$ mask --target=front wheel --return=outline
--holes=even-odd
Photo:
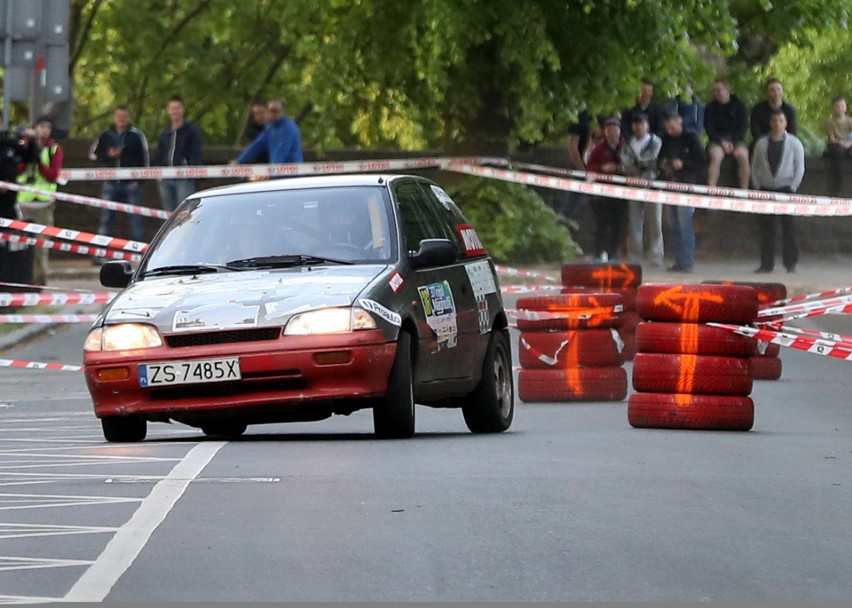
[[[373,407],[373,417],[375,433],[377,437],[384,439],[399,439],[412,437],[414,433],[415,423],[411,345],[411,335],[403,330],[399,335],[397,343],[397,349],[393,365],[391,370],[385,395],[377,399]]]
[[[508,330],[493,330],[483,362],[481,379],[476,389],[462,401],[462,412],[466,423],[470,431],[476,433],[494,433],[506,431],[512,424],[514,412],[514,397],[510,342]]]
[[[118,442],[123,443],[138,442],[145,439],[147,432],[147,423],[145,419],[139,416],[113,416],[101,418],[103,432],[105,439],[109,442]]]

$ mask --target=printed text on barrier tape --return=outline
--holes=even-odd
[[[827,206],[802,203],[788,203],[765,201],[757,202],[738,199],[642,189],[633,187],[581,181],[465,164],[450,164],[444,169],[462,173],[539,187],[576,192],[605,197],[726,211],[805,216],[852,216],[852,200],[840,199],[840,204]]]
[[[777,302],[768,303],[762,306],[761,310],[769,308],[784,306],[795,303],[844,294],[852,292],[852,286],[826,291],[796,296],[776,301]]]
[[[761,329],[769,328],[778,331],[790,333],[794,333],[815,338],[819,338],[831,341],[852,344],[852,337],[834,333],[811,330],[789,326],[785,326],[780,323],[777,324],[773,323],[761,327]]]
[[[0,181],[0,190],[6,189],[14,191],[48,195],[55,199],[92,207],[111,210],[161,219],[167,219],[172,214],[168,211],[106,200],[56,191],[48,191],[4,181]]]
[[[770,326],[780,322],[784,322],[799,319],[811,318],[816,316],[852,314],[852,304],[846,304],[815,310],[793,315],[786,315],[778,319],[773,319],[768,322],[755,321],[756,324]]]
[[[852,344],[842,343],[787,334],[780,332],[743,326],[736,326],[724,324],[708,323],[708,325],[723,328],[742,335],[758,338],[766,342],[770,342],[814,354],[852,361]]]
[[[493,164],[508,166],[508,160],[498,157],[436,157],[432,158],[388,159],[363,160],[357,161],[294,163],[258,165],[226,165],[165,167],[66,169],[61,172],[60,177],[68,181],[157,180],[166,178],[193,179],[267,177],[345,173],[375,172],[440,167],[453,162],[462,162],[474,164]]]
[[[608,174],[578,171],[540,165],[523,163],[513,163],[513,166],[532,170],[572,176],[580,179],[621,184],[643,188],[650,188],[675,191],[685,193],[694,193],[727,198],[742,198],[763,201],[776,201],[817,205],[845,205],[852,204],[852,199],[847,199],[801,194],[789,194],[755,190],[704,186],[700,185],[639,178]]]
[[[561,291],[562,287],[558,285],[513,285],[505,286],[505,285],[500,288],[502,294],[520,294]]]
[[[98,292],[82,293],[76,292],[54,293],[12,293],[0,292],[0,306],[9,306],[24,307],[58,305],[83,305],[108,303],[117,295],[112,292]]]
[[[24,315],[10,314],[0,314],[0,323],[19,324],[50,324],[73,323],[92,323],[100,316],[96,314],[28,314]]]
[[[140,253],[144,253],[148,247],[148,243],[117,238],[105,235],[101,235],[51,226],[17,220],[13,220],[0,217],[0,228],[19,231],[37,235],[45,235],[64,240],[82,242],[87,244]]]
[[[133,253],[120,251],[115,250],[63,242],[55,242],[48,239],[42,239],[34,237],[28,237],[3,231],[0,231],[0,240],[27,245],[84,255],[136,262],[141,261],[141,255]]]
[[[504,274],[508,276],[518,276],[541,279],[550,282],[559,282],[562,280],[556,277],[550,276],[543,273],[531,271],[527,271],[511,267],[499,265],[495,265],[495,269],[498,274]]]
[[[9,367],[25,369],[43,369],[57,371],[71,371],[78,372],[82,370],[82,366],[78,365],[27,361],[4,359],[0,359],[0,367]]]
[[[779,315],[790,315],[818,310],[823,310],[834,307],[852,304],[852,294],[845,296],[840,296],[823,300],[817,300],[804,303],[778,307],[761,309],[758,313],[758,318],[761,317]]]

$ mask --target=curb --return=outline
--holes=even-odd
[[[9,349],[49,331],[57,326],[50,324],[32,324],[4,335],[0,336],[0,352]]]

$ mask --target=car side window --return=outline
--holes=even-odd
[[[455,203],[443,189],[433,184],[421,183],[419,185],[434,211],[440,218],[442,225],[447,226],[447,237],[453,242],[458,254],[462,258],[466,257],[468,253],[460,232],[469,226],[468,221]]]
[[[395,194],[398,204],[400,216],[400,227],[403,236],[404,246],[407,251],[415,251],[419,249],[419,244],[422,239],[445,238],[450,238],[449,232],[434,212],[429,199],[414,181],[407,181],[396,185]]]

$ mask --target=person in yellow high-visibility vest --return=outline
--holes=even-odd
[[[35,125],[35,139],[39,152],[36,160],[28,164],[23,172],[18,175],[18,183],[24,185],[56,193],[56,186],[62,166],[63,155],[62,148],[53,138],[53,121],[47,116],[40,116]],[[38,224],[53,226],[54,197],[49,194],[35,194],[31,192],[18,192],[18,202],[26,217]],[[37,285],[47,285],[48,263],[48,250],[39,246],[35,251],[35,259],[33,267],[33,282]]]

